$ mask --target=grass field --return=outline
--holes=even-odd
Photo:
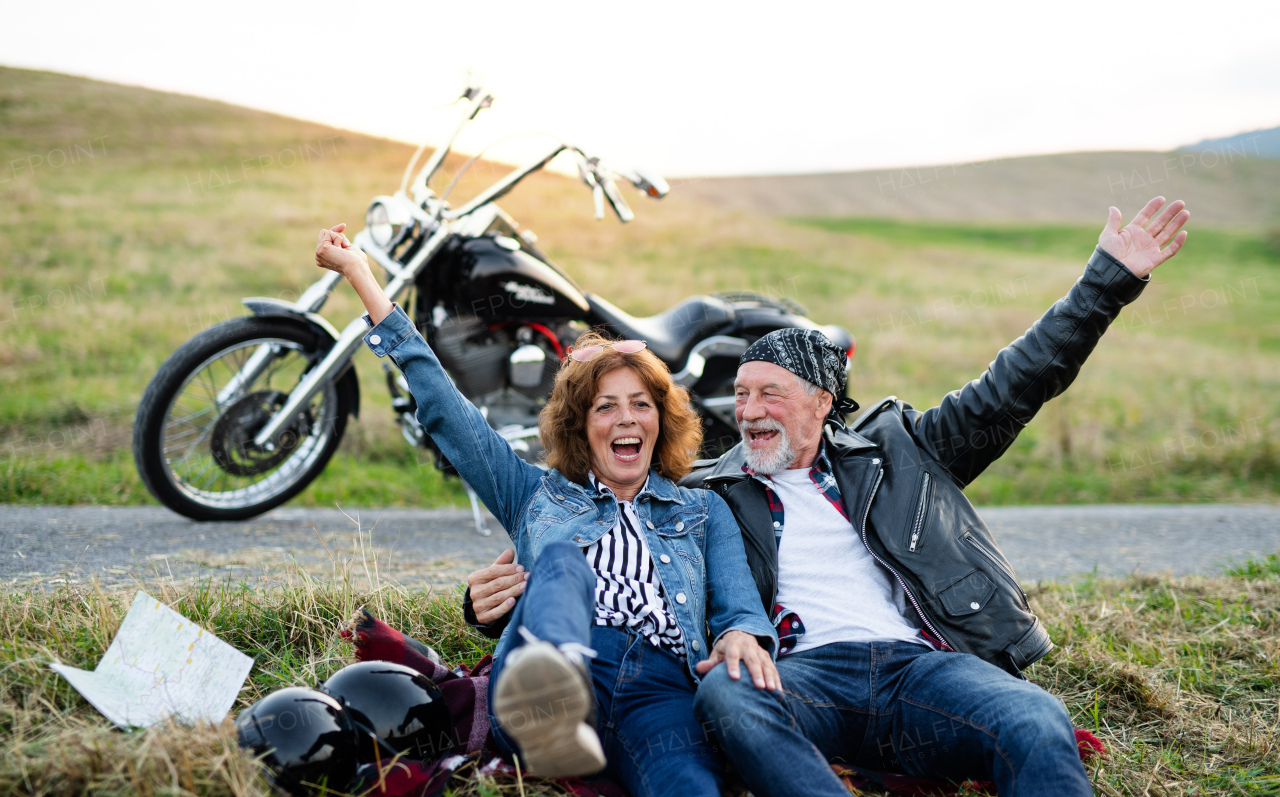
[[[319,275],[311,261],[316,229],[341,220],[359,226],[369,198],[395,189],[411,147],[218,103],[45,73],[0,68],[0,503],[148,503],[129,456],[130,427],[141,392],[164,358],[193,333],[243,313],[241,296],[295,296]],[[1001,347],[1021,334],[1078,277],[1106,213],[1103,200],[1092,225],[834,218],[778,219],[699,204],[674,193],[660,204],[633,196],[638,220],[627,226],[592,220],[586,190],[566,177],[542,173],[503,202],[504,208],[540,235],[540,245],[583,285],[639,315],[659,311],[695,292],[750,290],[800,301],[820,323],[843,323],[860,340],[850,394],[865,404],[891,393],[923,408],[978,375]],[[1275,500],[1280,496],[1280,246],[1267,224],[1221,227],[1197,224],[1194,205],[1190,241],[1110,331],[1068,394],[1046,407],[1006,456],[968,490],[975,504]],[[338,459],[294,505],[445,505],[463,501],[458,483],[441,480],[422,455],[407,449],[394,426],[378,363],[363,350],[355,359],[363,393],[361,418],[349,425]],[[358,313],[354,295],[344,285],[323,311],[339,328]],[[502,171],[482,162],[459,187],[466,194]],[[1235,180],[1224,168],[1213,179]]]
[[[1027,585],[1033,607],[1060,648],[1028,670],[1028,677],[1064,699],[1075,725],[1095,732],[1109,752],[1088,765],[1096,793],[1105,795],[1280,795],[1280,671],[1280,561],[1273,557],[1217,578],[1085,580],[1072,584]],[[117,732],[46,664],[54,660],[91,670],[103,654],[131,601],[133,592],[74,587],[51,593],[11,592],[0,597],[0,734],[6,753],[0,757],[0,794],[59,795],[268,795],[268,787],[249,756],[238,750],[230,721],[215,728],[168,726],[132,734]],[[437,648],[451,664],[475,662],[493,644],[470,631],[461,620],[459,596],[407,588],[365,576],[344,561],[329,578],[312,579],[298,571],[282,574],[279,585],[256,591],[227,583],[145,584],[148,591],[257,660],[235,711],[284,685],[315,685],[348,661],[352,650],[337,634],[353,611],[364,605],[382,619]],[[551,783],[486,779],[466,770],[454,785],[456,795],[563,794]]]

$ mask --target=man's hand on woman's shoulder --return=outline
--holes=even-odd
[[[1166,205],[1164,197],[1157,197],[1149,201],[1127,226],[1121,227],[1122,217],[1120,210],[1115,207],[1109,208],[1109,218],[1099,238],[1099,247],[1126,266],[1136,277],[1145,278],[1157,267],[1177,253],[1187,238],[1187,232],[1181,229],[1190,217],[1183,201],[1177,200]],[[1151,221],[1157,211],[1161,211],[1158,217]]]

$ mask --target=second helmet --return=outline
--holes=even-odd
[[[330,677],[320,688],[344,706],[357,726],[364,726],[383,743],[381,750],[374,749],[379,746],[372,738],[360,747],[361,762],[370,762],[399,754],[416,759],[428,760],[440,757],[457,745],[451,716],[438,686],[423,674],[407,666],[383,661],[367,661],[346,666]]]

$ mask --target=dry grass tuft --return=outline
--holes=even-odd
[[[1139,576],[1113,581],[1087,580],[1078,584],[1045,586],[1034,591],[1033,604],[1061,648],[1027,673],[1031,679],[1064,699],[1078,725],[1094,731],[1110,749],[1110,756],[1095,764],[1094,787],[1102,794],[1280,794],[1280,683],[1277,679],[1277,656],[1280,652],[1280,565],[1274,555],[1265,563],[1247,566],[1228,578],[1191,577],[1175,579]]]
[[[233,722],[229,719],[218,726],[161,725],[133,734],[124,734],[87,718],[69,718],[56,730],[37,731],[19,727],[8,745],[13,765],[0,766],[0,792],[40,795],[96,794],[101,795],[199,794],[256,797],[272,794],[256,762],[238,748]]]

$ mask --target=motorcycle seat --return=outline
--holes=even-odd
[[[731,305],[717,297],[693,296],[657,315],[639,318],[630,315],[598,296],[586,294],[588,305],[596,323],[601,324],[624,339],[638,339],[646,341],[649,349],[669,366],[674,373],[682,368],[693,345],[699,340],[732,323],[734,319],[734,311]]]

